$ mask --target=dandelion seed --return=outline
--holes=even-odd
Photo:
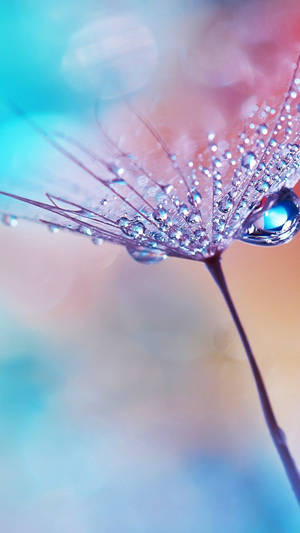
[[[156,141],[175,177],[168,185],[161,184],[160,177],[144,168],[137,158],[125,152],[101,129],[104,139],[110,145],[115,161],[105,160],[73,139],[48,133],[14,106],[15,113],[22,117],[55,149],[82,171],[84,178],[95,184],[93,200],[84,199],[79,203],[70,197],[46,194],[44,201],[39,201],[1,190],[2,195],[22,202],[36,211],[36,215],[25,216],[47,225],[50,230],[64,229],[85,235],[97,244],[106,241],[125,246],[131,257],[140,263],[153,264],[172,256],[204,262],[215,280],[225,299],[245,349],[256,384],[267,425],[297,498],[300,504],[300,477],[276,419],[261,375],[244,330],[231,298],[221,267],[220,258],[225,249],[236,239],[263,246],[271,246],[286,243],[294,237],[300,228],[300,201],[291,189],[299,179],[300,159],[300,117],[299,113],[300,99],[299,87],[300,55],[289,87],[279,109],[268,106],[256,109],[233,145],[213,134],[208,135],[206,150],[199,157],[199,167],[190,160],[181,165],[178,156],[172,152],[153,124],[140,114],[129,104],[131,111]],[[3,213],[3,223],[15,225],[14,213]]]

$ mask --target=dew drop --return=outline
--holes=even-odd
[[[214,167],[219,168],[222,166],[222,163],[220,159],[219,158],[215,158],[213,161],[213,163]]]
[[[124,168],[120,167],[117,167],[117,166],[113,164],[109,166],[109,170],[114,174],[119,177],[121,177],[124,173],[125,172]]]
[[[174,188],[172,184],[165,184],[167,185],[162,185],[162,187],[163,191],[167,194],[170,194],[172,192],[173,188]]]
[[[129,226],[127,230],[128,235],[136,239],[144,235],[145,231],[145,227],[143,223],[138,221],[133,221]]]
[[[119,177],[117,178],[115,178],[110,181],[110,185],[116,186],[118,185],[122,186],[127,185],[126,181],[123,178]]]
[[[174,227],[168,231],[168,235],[170,239],[180,240],[182,236],[182,232],[180,228]]]
[[[249,151],[245,153],[242,158],[241,163],[242,166],[247,169],[252,170],[255,168],[256,162],[256,156],[253,151]]]
[[[167,258],[167,254],[163,251],[159,249],[155,248],[139,247],[133,248],[135,247],[127,247],[127,250],[130,256],[136,261],[140,263],[147,264],[153,264],[161,262]]]
[[[8,214],[4,214],[6,215],[3,215],[2,220],[3,224],[4,224],[11,227],[16,227],[18,224],[18,220],[16,216]]]
[[[188,206],[186,204],[182,203],[182,205],[181,203],[178,210],[181,215],[185,217],[189,217],[188,216],[190,212]]]
[[[202,199],[201,194],[197,191],[192,191],[192,192],[188,194],[188,199],[191,205],[196,206],[200,205]]]
[[[80,229],[81,233],[83,233],[83,234],[91,237],[93,234],[93,230],[89,227],[83,225]]]
[[[240,240],[253,244],[265,246],[272,246],[289,242],[296,234],[300,228],[300,219],[299,200],[296,194],[291,189],[283,188],[282,190],[263,200],[263,201],[248,218],[244,224]]]
[[[92,237],[92,239],[91,240],[93,244],[98,246],[103,244],[103,242],[104,242],[102,238],[98,237]]]
[[[55,224],[49,224],[48,226],[48,230],[52,233],[54,234],[59,232],[60,231],[60,227]]]
[[[258,192],[261,192],[266,193],[268,190],[270,186],[270,185],[267,181],[263,180],[262,180],[258,182],[255,188]]]
[[[168,220],[168,212],[165,208],[161,207],[158,207],[153,213],[153,218],[158,222],[164,223],[165,222]]]
[[[219,206],[219,210],[224,213],[227,213],[232,210],[233,206],[233,203],[231,195],[228,193],[222,198],[218,205]]]
[[[196,212],[195,213],[191,213],[187,218],[187,222],[190,224],[197,224],[201,223],[201,214]]]
[[[121,217],[117,222],[123,233],[128,234],[128,230],[130,225],[130,220],[126,217]]]

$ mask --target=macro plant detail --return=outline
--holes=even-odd
[[[297,181],[300,162],[298,139],[300,77],[298,60],[290,87],[279,112],[269,106],[252,111],[249,122],[240,134],[236,145],[224,150],[225,141],[217,139],[214,133],[208,133],[207,149],[198,155],[198,161],[188,161],[183,169],[177,160],[177,155],[170,152],[169,148],[151,123],[132,109],[142,123],[153,135],[173,170],[173,179],[167,184],[141,166],[135,156],[121,150],[115,142],[111,140],[99,124],[104,138],[110,145],[113,157],[111,161],[102,158],[74,140],[61,134],[51,136],[27,117],[28,122],[56,149],[78,166],[102,188],[89,202],[79,204],[71,198],[55,196],[46,192],[47,202],[39,202],[5,192],[1,193],[48,211],[48,218],[34,216],[40,221],[52,225],[88,235],[96,242],[102,239],[128,246],[130,250],[142,250],[140,260],[146,261],[145,249],[148,249],[153,260],[153,249],[157,259],[173,256],[203,261],[224,251],[235,238],[262,244],[271,244],[271,239],[255,239],[255,234],[243,226],[246,221],[252,222],[269,204],[259,206],[266,197],[270,199],[283,188],[291,188]],[[284,236],[279,242],[290,240],[297,230],[297,224],[284,220]],[[267,233],[271,227],[272,221],[269,217]],[[14,107],[16,113],[22,116],[22,111]]]
[[[154,125],[128,102],[128,107],[143,127],[152,135],[165,158],[172,177],[167,182],[143,165],[135,155],[124,150],[106,131],[97,118],[103,143],[111,154],[110,158],[100,156],[73,138],[57,132],[50,133],[13,103],[10,107],[53,147],[82,171],[82,183],[68,187],[70,194],[62,195],[45,192],[45,201],[40,201],[2,190],[1,195],[23,202],[30,208],[29,215],[23,217],[47,225],[50,231],[66,230],[85,235],[96,244],[101,244],[104,240],[125,246],[132,258],[141,263],[152,264],[173,257],[203,262],[209,270],[225,299],[245,349],[255,381],[267,425],[296,496],[300,504],[300,476],[290,452],[284,435],[276,420],[263,380],[245,332],[230,296],[220,263],[222,254],[236,238],[250,244],[271,246],[288,242],[295,236],[300,227],[299,201],[292,189],[299,179],[300,157],[299,128],[300,116],[300,55],[295,65],[291,81],[278,110],[268,105],[254,106],[235,143],[229,143],[212,131],[207,134],[207,147],[194,158],[182,164],[177,153],[173,153]],[[3,212],[3,223],[14,226],[18,223],[14,211]],[[85,192],[85,179],[93,184],[93,194]]]

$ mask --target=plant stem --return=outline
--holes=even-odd
[[[283,432],[277,422],[267,391],[260,371],[243,326],[229,292],[222,268],[220,256],[216,256],[207,260],[205,264],[219,288],[224,298],[238,332],[246,353],[255,382],[266,423],[272,439],[278,453],[298,502],[300,506],[300,476],[296,465],[290,452]]]

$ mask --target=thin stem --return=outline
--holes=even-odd
[[[227,305],[240,337],[243,345],[252,371],[266,423],[272,439],[279,455],[296,497],[300,506],[300,477],[299,472],[288,447],[284,433],[278,424],[261,374],[246,334],[229,292],[222,268],[220,256],[216,256],[206,261],[206,265],[208,269],[219,288]]]

